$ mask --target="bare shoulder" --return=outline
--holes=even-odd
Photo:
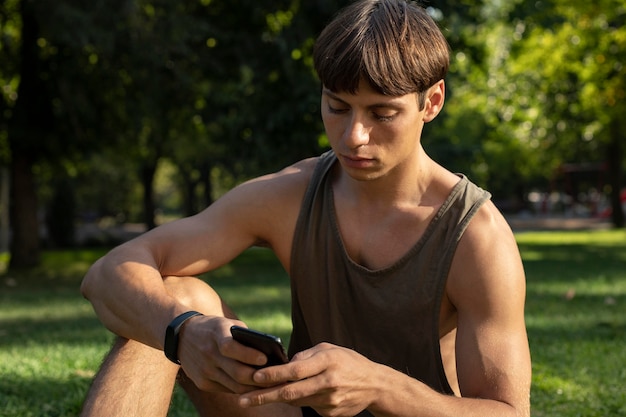
[[[288,263],[291,241],[300,209],[301,203],[316,165],[319,158],[310,158],[298,162],[277,172],[256,178],[237,186],[217,201],[206,211],[206,218],[212,221],[218,219],[224,224],[230,225],[230,234],[237,230],[245,232],[252,240],[252,244],[271,247],[284,263]]]
[[[462,294],[470,294],[466,291],[479,289],[483,295],[488,295],[492,291],[512,291],[522,296],[525,292],[525,279],[521,259],[518,248],[513,232],[502,215],[492,202],[488,201],[481,207],[472,220],[460,241],[452,266],[448,288],[450,297],[459,299]]]
[[[295,189],[302,188],[306,188],[319,158],[315,157],[302,160],[295,163],[277,172],[269,174],[250,180],[235,188],[247,188],[246,193],[250,189],[262,189],[265,191],[274,190],[279,194],[283,193],[288,194]]]
[[[470,223],[464,235],[467,244],[471,246],[481,245],[490,246],[497,242],[503,244],[507,244],[505,249],[512,250],[517,254],[517,248],[512,230],[502,214],[493,203],[489,200],[480,208]]]
[[[268,210],[273,211],[292,210],[295,203],[298,207],[307,187],[317,162],[318,158],[310,158],[298,162],[279,171],[250,180],[236,187],[219,200],[218,203],[230,205],[234,202],[238,202],[240,208],[264,211]]]

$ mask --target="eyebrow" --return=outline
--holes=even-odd
[[[393,98],[388,102],[374,103],[367,106],[367,108],[371,109],[384,108],[388,108],[396,110],[401,110],[405,107],[403,105],[394,103]],[[337,94],[326,88],[322,88],[322,94],[327,96],[332,99],[336,100],[344,104],[349,105],[346,101],[339,97]]]

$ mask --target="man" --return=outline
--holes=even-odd
[[[423,126],[437,116],[445,102],[444,78],[448,68],[448,46],[436,25],[422,8],[402,0],[361,0],[346,8],[320,35],[314,51],[315,66],[322,83],[321,113],[332,151],[238,186],[198,215],[159,227],[117,248],[92,266],[81,288],[106,326],[121,337],[105,362],[85,402],[84,415],[165,416],[177,374],[202,416],[529,416],[530,358],[524,320],[525,279],[516,244],[510,229],[485,192],[432,160],[420,145]],[[264,354],[233,341],[229,328],[234,324],[243,325],[206,283],[190,277],[220,267],[254,244],[271,247],[291,277],[293,330],[288,364],[257,370],[266,361]]]

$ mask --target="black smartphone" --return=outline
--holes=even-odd
[[[235,340],[242,344],[260,351],[266,355],[268,359],[266,364],[258,367],[260,368],[288,363],[288,358],[284,347],[280,338],[276,336],[239,326],[231,326],[231,333],[234,339]]]

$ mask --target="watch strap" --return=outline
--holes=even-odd
[[[164,352],[166,357],[173,362],[180,365],[180,362],[178,356],[179,334],[184,323],[191,318],[202,314],[196,311],[188,311],[174,318],[166,328],[164,344]]]

